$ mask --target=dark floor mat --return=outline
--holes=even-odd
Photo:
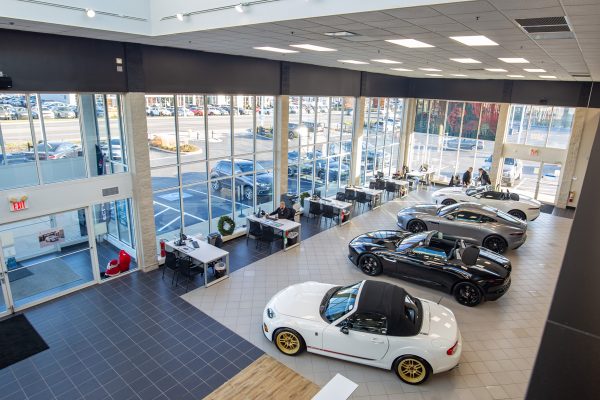
[[[553,205],[546,204],[542,204],[540,210],[541,212],[549,214],[552,214],[554,210],[555,206]]]
[[[8,271],[9,281],[12,282],[33,275],[32,271],[31,273],[27,268],[23,268],[15,270],[11,271]]]
[[[50,348],[27,319],[24,315],[20,314],[0,322],[0,369],[2,369],[36,354]]]

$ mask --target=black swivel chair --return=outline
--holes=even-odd
[[[369,184],[369,189],[376,189],[376,181],[370,181]]]
[[[338,217],[337,213],[335,213],[333,206],[329,205],[323,205],[322,210],[323,208],[323,210],[322,218],[329,220],[329,226],[331,225],[331,221],[337,217]]]
[[[252,238],[252,239],[256,241],[256,247],[258,247],[258,241],[262,235],[262,227],[260,223],[250,219],[248,220],[249,224],[249,229],[247,235],[247,245],[248,243],[248,239]]]
[[[346,196],[344,192],[338,192],[336,195],[336,200],[340,201],[344,201],[346,200]]]
[[[269,254],[273,253],[272,252],[272,243],[282,239],[279,235],[275,235],[273,227],[268,226],[264,226],[262,230],[262,234],[261,237],[257,240],[261,243],[268,243],[269,247]]]
[[[319,221],[322,214],[321,205],[319,202],[311,201],[309,201],[309,218],[312,213],[313,216],[317,216],[319,217]]]
[[[168,269],[172,271],[172,280],[171,284],[172,286],[175,281],[175,277],[176,278],[179,266],[176,255],[172,252],[166,252],[165,261],[165,262],[163,266],[163,272],[162,277],[164,280],[165,271]]]
[[[346,201],[354,203],[354,202],[356,199],[356,192],[353,190],[349,189],[345,189],[345,193]]]
[[[361,206],[361,212],[365,204],[370,204],[370,200],[367,199],[367,197],[366,193],[362,192],[357,192],[356,202],[360,204]]]
[[[399,187],[393,182],[387,181],[385,185],[385,189],[387,197],[389,198],[389,194],[392,193],[394,197],[398,194],[399,190]]]
[[[386,184],[385,180],[379,179],[375,182],[375,189],[380,190],[385,190]]]
[[[188,292],[189,284],[191,280],[193,280],[196,275],[204,275],[204,270],[203,266],[195,265],[188,257],[182,258],[181,257],[177,259],[178,266],[179,265],[177,274],[177,278],[175,284],[178,285],[179,277],[180,276],[186,277],[186,293]]]

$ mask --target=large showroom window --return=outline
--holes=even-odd
[[[58,182],[127,171],[127,163],[120,96],[113,94],[95,94],[56,93],[48,94],[26,93],[0,95],[0,190],[41,184]]]
[[[461,175],[467,168],[472,167],[476,170],[481,167],[489,170],[491,163],[491,156],[493,152],[500,109],[500,105],[493,103],[459,102],[436,100],[418,99],[416,104],[415,127],[410,139],[409,168],[414,171],[423,168],[435,172],[435,179],[439,181],[448,182],[453,175]]]
[[[361,182],[365,182],[377,172],[382,172],[386,177],[396,171],[399,147],[399,142],[402,129],[404,102],[402,98],[366,98],[362,150]]]
[[[259,208],[269,212],[273,209],[274,137],[274,106],[275,100],[274,96],[224,95],[146,95],[147,123],[157,240],[165,237],[170,238],[184,226],[186,233],[205,235],[216,230],[219,218],[225,215],[234,219],[238,227],[244,225],[248,214]]]
[[[575,111],[575,108],[564,107],[538,106],[516,104],[511,106],[509,116],[508,129],[506,142],[530,145],[538,147],[544,147],[564,149],[568,148]]]
[[[319,194],[324,197],[335,195],[339,189],[349,183],[352,145],[352,138],[354,130],[353,122],[355,105],[355,99],[351,97],[290,97],[289,104],[289,122],[287,135],[288,141],[288,192],[294,194],[305,192]]]

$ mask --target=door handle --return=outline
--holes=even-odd
[[[372,338],[371,341],[374,343],[378,344],[382,344],[385,342],[381,340],[376,338]]]
[[[432,221],[429,223],[434,224],[439,224],[439,222]]]

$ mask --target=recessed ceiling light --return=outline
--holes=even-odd
[[[452,76],[459,77],[466,77],[469,75],[463,74],[451,74]]]
[[[525,68],[524,71],[534,73],[542,73],[546,72],[546,70],[539,68]]]
[[[442,74],[438,74],[432,73],[434,74],[425,74],[425,75],[433,77],[439,77],[443,76]]]
[[[476,64],[481,63],[480,61],[470,58],[450,58],[450,60],[461,63],[468,64]]]
[[[94,18],[96,14],[96,12],[92,9],[86,9],[86,15],[90,18]]]
[[[514,74],[511,74],[507,75],[507,77],[516,78],[522,78],[525,76],[523,75]]]
[[[181,13],[177,13],[176,16],[177,20],[182,21],[183,21],[184,17],[185,16]]]
[[[386,59],[373,59],[370,61],[386,64],[402,64],[402,62]]]
[[[337,60],[338,62],[352,64],[359,64],[361,65],[366,64],[370,64],[367,62],[355,60]]]
[[[391,70],[403,72],[410,72],[414,71],[412,69],[400,68],[390,68]]]
[[[258,50],[267,51],[285,54],[294,53],[298,53],[298,51],[294,50],[285,49],[267,46],[262,46],[264,47],[254,47],[254,49]]]
[[[497,46],[498,44],[485,36],[479,35],[475,35],[473,36],[459,36],[449,37],[452,39],[468,46]]]
[[[432,68],[429,67],[425,68],[419,68],[419,70],[426,71],[435,72],[439,72],[443,70],[441,70],[436,68]]]
[[[345,31],[338,31],[334,32],[329,32],[323,33],[328,36],[338,37],[342,37],[355,36],[356,34],[351,32]]]
[[[504,62],[507,63],[512,63],[516,64],[523,63],[529,63],[529,61],[523,58],[498,58],[499,60]]]
[[[388,42],[409,48],[427,48],[436,47],[434,46],[414,39],[394,39],[392,40],[385,40]]]
[[[295,45],[289,45],[292,47],[321,52],[329,52],[338,51],[335,49],[325,47],[308,44],[299,44]]]
[[[540,78],[547,79],[557,79],[557,77],[553,75],[539,75]]]
[[[235,6],[235,10],[240,13],[244,13],[246,9],[246,5],[241,3]]]
[[[507,72],[507,70],[500,68],[486,68],[484,69],[490,72]]]

